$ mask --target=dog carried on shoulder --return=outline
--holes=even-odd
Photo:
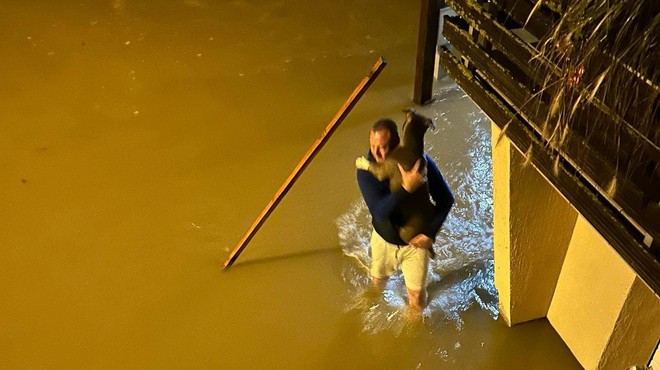
[[[379,181],[389,180],[389,187],[392,192],[401,188],[402,180],[399,164],[406,171],[411,170],[417,161],[421,161],[418,168],[422,168],[425,174],[427,164],[424,154],[424,135],[430,127],[435,129],[435,125],[432,119],[424,116],[412,109],[405,109],[406,119],[402,128],[401,142],[394,148],[390,152],[382,163],[374,163],[363,157],[359,157],[356,161],[356,168],[371,172]],[[431,222],[434,214],[434,206],[431,202],[428,183],[426,182],[401,202],[399,207],[403,217],[404,222],[399,231],[399,235],[404,242],[409,243],[412,238],[421,233],[426,226]],[[432,257],[436,256],[431,246],[429,250]]]

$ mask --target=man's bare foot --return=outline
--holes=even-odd
[[[406,322],[411,323],[417,323],[422,321],[423,315],[423,310],[421,307],[408,305],[406,308],[405,313],[405,318]]]

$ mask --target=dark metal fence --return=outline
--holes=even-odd
[[[659,3],[651,0],[626,0],[619,2],[592,0],[556,0],[537,2],[530,0],[447,0],[446,4],[456,12],[457,16],[443,18],[443,35],[451,45],[438,49],[440,65],[464,90],[527,158],[603,236],[656,294],[660,296],[660,123],[658,108],[660,87],[659,56],[660,26],[657,21]],[[426,71],[421,79],[419,67],[416,87],[431,78]],[[421,35],[418,62],[424,53]]]

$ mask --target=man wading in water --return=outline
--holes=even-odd
[[[373,283],[378,289],[383,290],[389,277],[397,272],[400,266],[403,273],[410,307],[420,314],[427,303],[426,283],[432,245],[439,230],[447,216],[454,202],[454,198],[434,161],[428,154],[424,153],[427,164],[425,171],[419,169],[419,161],[408,172],[399,166],[403,183],[401,189],[390,192],[388,180],[380,181],[367,170],[357,170],[357,179],[360,190],[372,217],[373,230],[371,240],[371,276]],[[407,245],[399,236],[399,227],[402,223],[401,216],[398,210],[399,203],[416,190],[427,181],[431,197],[435,204],[433,219],[423,232],[412,238]],[[381,163],[392,149],[398,145],[400,140],[395,122],[390,119],[380,119],[372,127],[369,138],[370,146],[368,161]]]

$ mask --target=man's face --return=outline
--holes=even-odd
[[[389,131],[385,130],[378,130],[376,131],[370,131],[370,135],[369,139],[370,143],[370,150],[377,163],[381,163],[385,158],[390,150],[389,143],[390,139],[390,135]]]

